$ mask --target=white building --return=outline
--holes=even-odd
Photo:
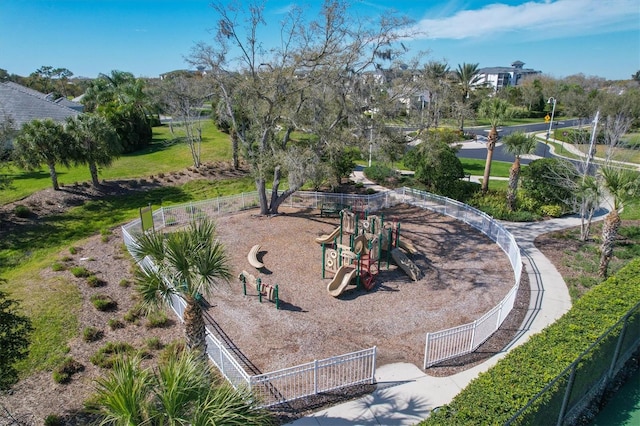
[[[516,61],[511,64],[511,67],[492,67],[482,68],[478,70],[478,76],[480,77],[476,85],[490,87],[497,91],[507,86],[518,86],[525,77],[543,73],[532,69],[523,69],[524,63],[520,61]]]

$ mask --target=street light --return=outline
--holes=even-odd
[[[552,112],[548,130],[546,134],[545,151],[545,158],[546,156],[546,152],[548,144],[548,142],[552,128],[554,118],[556,103],[557,102],[556,98],[552,97],[550,97],[547,102],[548,104],[552,104]]]
[[[548,131],[546,136],[547,140],[549,139],[551,130],[552,128],[554,117],[556,104],[557,100],[553,97],[550,97],[547,102],[548,104],[552,104],[552,113]]]

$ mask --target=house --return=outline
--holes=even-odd
[[[511,64],[511,67],[488,67],[479,69],[478,72],[479,79],[475,85],[478,86],[492,87],[495,92],[507,86],[516,86],[520,84],[524,78],[530,76],[543,73],[540,71],[523,68],[524,63],[520,61],[516,61]]]
[[[74,117],[80,114],[77,104],[73,108],[69,107],[71,101],[59,101],[52,100],[49,96],[13,82],[0,83],[0,124],[3,128],[9,126],[16,132],[26,123],[36,119],[51,119],[57,122],[65,121],[69,117]],[[6,148],[11,146],[10,141],[0,141],[0,147]]]
[[[13,82],[0,83],[0,119],[4,120],[8,118],[12,121],[15,128],[20,129],[22,125],[35,119],[44,119],[48,118],[61,123],[69,117],[77,116],[80,112],[77,105],[70,101],[52,100],[47,95],[23,86]],[[74,108],[69,107],[74,104]]]

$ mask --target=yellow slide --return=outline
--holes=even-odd
[[[332,281],[328,284],[327,289],[330,295],[334,297],[338,297],[345,289],[351,280],[357,273],[357,268],[352,265],[342,265],[336,274]]]
[[[315,241],[320,244],[333,243],[334,239],[340,234],[340,227],[338,227],[328,235],[323,235],[319,237],[316,238]]]

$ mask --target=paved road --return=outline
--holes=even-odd
[[[480,159],[482,160],[486,159],[486,148],[482,145],[486,143],[489,127],[472,127],[465,129],[465,133],[471,133],[477,135],[478,144],[474,146],[469,146],[459,152],[458,156],[464,158]],[[544,123],[522,125],[503,127],[498,127],[499,136],[502,137],[518,131],[528,133],[537,132],[542,133],[548,130],[549,125]],[[537,158],[550,156],[554,155],[549,151],[549,146],[543,143],[538,143],[534,154],[530,157],[521,159],[521,164],[527,164]],[[499,141],[492,157],[494,161],[513,162],[515,156],[505,153]],[[579,120],[576,119],[572,120],[554,121],[553,129],[576,126],[579,124]]]

